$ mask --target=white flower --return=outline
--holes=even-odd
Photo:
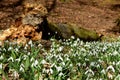
[[[106,74],[106,71],[103,69],[101,72],[101,73]]]
[[[119,60],[116,64],[116,65],[120,65],[120,61]]]
[[[116,56],[116,55],[120,54],[115,50],[112,55]]]
[[[50,67],[50,74],[53,74],[53,71]]]
[[[0,65],[0,69],[2,69],[2,62]]]
[[[36,67],[38,65],[38,61],[36,59],[34,63],[33,62],[31,66],[34,67]]]
[[[19,51],[18,48],[14,48],[16,49],[14,50],[18,52]]]
[[[111,65],[107,67],[106,71],[112,70],[112,72],[115,72],[115,70],[113,66]]]
[[[70,60],[67,56],[66,59],[68,62]]]
[[[24,69],[21,65],[19,71],[24,72]]]
[[[1,60],[5,59],[4,58],[1,54],[0,59]]]
[[[62,46],[58,48],[58,51],[62,52],[60,51],[62,51],[64,47]]]
[[[65,75],[61,72],[60,71],[59,76],[62,76]]]
[[[60,63],[64,66],[65,66],[65,63],[64,62]]]
[[[44,67],[42,70],[43,73],[46,73],[46,69]]]
[[[33,64],[38,65],[38,60],[35,60],[35,63]]]
[[[86,63],[83,63],[83,66],[86,66]]]
[[[31,63],[34,59],[33,56],[30,60]]]
[[[70,80],[70,78],[66,79],[69,80]]]
[[[90,69],[86,71],[85,74],[89,76],[92,75],[94,75],[94,72]]]
[[[6,49],[4,47],[3,50],[4,51],[6,52]]]
[[[26,60],[28,56],[27,55],[23,55],[23,60]]]
[[[78,45],[77,41],[75,41],[72,46],[75,47]]]
[[[30,55],[30,52],[26,53],[29,55]]]
[[[20,58],[16,59],[14,60],[20,62]]]
[[[45,64],[46,62],[47,61],[43,60],[42,59],[41,64]]]
[[[71,39],[75,39],[75,37],[73,36],[71,36]]]
[[[8,50],[9,51],[13,49],[12,47],[9,47]]]
[[[95,66],[95,62],[91,62],[90,64],[91,66]]]
[[[63,59],[60,54],[58,57],[58,61],[59,60],[63,61]]]
[[[33,45],[32,41],[31,39],[28,43],[29,45]]]
[[[14,62],[13,57],[8,58],[8,62],[9,61],[11,60],[13,62]]]
[[[42,44],[39,44],[38,47],[42,47]]]
[[[12,75],[14,78],[14,79],[18,79],[19,77],[19,75],[17,71],[14,71]]]
[[[72,65],[74,64],[70,64],[70,67],[74,66]]]
[[[49,69],[46,69],[46,70],[47,75],[50,71]]]
[[[62,71],[62,67],[56,67],[56,68],[58,72]]]
[[[50,35],[50,33],[47,34]]]
[[[24,48],[26,51],[28,47],[28,44],[26,44]]]

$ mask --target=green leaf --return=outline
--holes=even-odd
[[[28,56],[25,62],[25,70],[28,70],[30,65],[30,60]]]

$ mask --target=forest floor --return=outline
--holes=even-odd
[[[114,1],[114,2],[110,0],[77,0],[66,0],[66,2],[64,2],[58,1],[57,4],[56,8],[52,11],[48,18],[51,22],[58,23],[63,23],[67,22],[74,23],[82,27],[92,30],[94,30],[100,34],[102,34],[106,36],[118,36],[120,35],[119,33],[115,31],[115,21],[120,15],[120,1]],[[0,3],[0,29],[2,29],[8,27],[13,21],[14,23],[14,19],[18,17],[22,12],[23,8],[21,5],[16,5],[11,8],[8,5],[7,7],[8,3],[10,5],[16,1],[19,1],[17,0],[2,0]],[[7,1],[6,5],[5,2],[5,1]],[[44,0],[40,0],[43,1],[44,3]]]
[[[120,13],[120,5],[120,1],[113,2],[109,1],[108,2],[104,0],[104,3],[103,0],[72,0],[67,2],[62,3],[58,3],[57,7],[56,8],[53,13],[54,15],[49,17],[50,20],[52,20],[52,22],[69,22],[77,24],[81,26],[82,27],[92,30],[94,30],[100,34],[102,34],[106,36],[119,36],[119,33],[115,31],[115,27],[116,23],[115,22],[118,17],[119,19]],[[119,6],[116,6],[117,5]]]

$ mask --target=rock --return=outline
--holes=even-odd
[[[48,22],[48,28],[51,33],[52,31],[51,35],[52,34],[54,33],[58,39],[59,36],[59,38],[68,39],[72,37],[70,36],[75,36],[75,38],[78,38],[89,41],[93,40],[97,40],[101,38],[100,37],[95,31],[88,30],[83,28],[71,23],[62,23],[56,24]]]

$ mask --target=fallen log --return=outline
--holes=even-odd
[[[54,24],[56,23],[47,22],[47,26],[45,26],[42,28],[44,28],[44,29],[43,34],[43,38],[47,37],[48,38],[50,36],[55,36],[55,38],[60,39],[68,39],[72,37],[70,36],[74,36],[75,38],[79,38],[86,41],[94,41],[95,39],[95,41],[100,39],[102,37],[98,35],[100,34],[97,34],[95,31],[89,30],[86,29],[76,25],[77,24],[69,23],[62,23]],[[48,34],[49,35],[44,35],[44,34]],[[44,27],[48,27],[46,28],[45,28]]]

